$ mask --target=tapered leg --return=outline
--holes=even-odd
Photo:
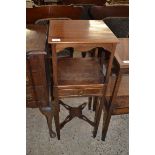
[[[109,112],[107,113],[106,111],[103,116],[103,123],[102,132],[102,136],[101,138],[104,142],[105,140],[105,139],[108,129],[111,117],[111,113]]]
[[[100,104],[99,102],[99,106],[96,111],[96,112],[95,116],[96,114],[95,119],[95,124],[93,134],[94,139],[95,138],[97,133],[100,120],[103,108],[103,100],[102,98]]]
[[[89,97],[88,100],[88,110],[92,110],[91,109],[92,97]]]
[[[55,102],[54,100],[55,111],[54,115],[54,119],[55,123],[57,136],[58,140],[60,140],[60,127],[59,114],[59,104],[58,106],[59,103],[57,99]]]
[[[111,96],[110,103],[108,109],[103,110],[105,111],[103,117],[103,121],[102,132],[102,136],[101,138],[104,142],[105,140],[105,139],[108,129],[112,113],[112,110],[113,106],[112,106],[116,98],[120,83],[122,77],[121,72],[118,72],[118,73],[115,83],[114,88],[112,94],[112,98]]]

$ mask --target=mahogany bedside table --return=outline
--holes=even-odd
[[[116,37],[103,21],[91,20],[51,20],[49,26],[48,43],[51,44],[52,51],[53,83],[54,83],[53,90],[53,94],[54,98],[53,105],[55,108],[54,117],[56,128],[57,136],[60,140],[60,130],[64,125],[75,117],[82,119],[87,122],[94,127],[93,137],[96,136],[100,119],[103,106],[104,99],[109,78],[111,72],[111,68],[115,51],[116,46],[119,41]],[[97,47],[101,47],[107,50],[110,55],[105,73],[103,73],[103,66],[101,66],[100,59],[96,58],[67,58],[57,59],[57,55],[56,53],[68,47],[72,47],[76,51],[87,51],[93,49]],[[61,101],[62,98],[71,97],[80,97],[85,96],[87,97],[92,96],[96,96],[100,98],[100,103],[96,111],[95,115],[94,122],[90,120],[85,116],[82,113],[83,108],[86,106],[86,102],[78,107],[70,107],[69,105],[65,104]],[[69,112],[69,114],[61,124],[59,120],[60,105],[63,105]]]

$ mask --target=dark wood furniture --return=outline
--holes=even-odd
[[[60,18],[78,19],[80,19],[81,15],[82,15],[84,10],[83,11],[83,7],[79,6],[75,6],[59,5],[47,5],[49,6],[44,6],[33,8],[27,8],[26,11],[26,23],[29,24],[33,24],[38,20],[43,19]]]
[[[31,0],[35,3],[33,4],[40,5],[44,5],[44,0]]]
[[[60,140],[60,130],[64,125],[75,117],[79,117],[79,118],[84,120],[94,127],[93,137],[96,136],[100,119],[107,85],[111,71],[111,67],[115,50],[116,45],[118,40],[106,25],[103,21],[83,20],[51,20],[50,22],[48,39],[48,43],[51,44],[52,52],[53,81],[54,82],[53,91],[54,100],[53,104],[55,110],[54,117],[56,128],[57,136]],[[103,74],[102,69],[103,69],[100,63],[100,59],[94,58],[69,58],[57,59],[57,55],[56,53],[67,47],[73,47],[77,51],[87,51],[94,48],[99,47],[105,48],[110,54],[110,56],[105,74]],[[101,101],[97,109],[95,117],[94,122],[90,120],[82,114],[82,109],[86,106],[86,102],[78,107],[71,107],[65,104],[61,100],[62,98],[71,97],[77,97],[81,96],[98,96]],[[60,124],[59,117],[60,105],[63,105],[69,112],[69,114],[64,121]]]
[[[111,5],[116,4],[120,5],[121,4],[129,4],[129,0],[108,0],[107,2]]]
[[[91,7],[89,12],[92,19],[99,20],[101,20],[107,17],[129,17],[129,6],[123,5],[119,5],[117,6],[93,6]]]
[[[34,3],[38,5],[44,5],[53,4],[64,5],[79,4],[89,4],[100,5],[104,5],[106,2],[106,0],[61,0],[57,2],[46,2],[43,0],[34,0]]]
[[[107,17],[103,19],[104,21],[112,31],[118,38],[128,38],[129,36],[129,17]]]
[[[106,1],[107,0],[63,0],[63,4],[67,5],[74,4],[81,4],[79,5],[87,4],[100,5],[105,5]]]
[[[26,28],[26,81],[26,106],[28,107],[35,108],[39,108],[41,112],[45,115],[49,129],[49,132],[51,137],[55,137],[55,134],[52,129],[52,119],[50,102],[50,95],[49,97],[50,90],[49,85],[50,87],[50,83],[48,83],[47,78],[49,76],[46,76],[47,72],[46,63],[45,64],[46,56],[47,54],[45,50],[46,48],[47,30],[48,30],[46,26],[34,25],[27,25]]]
[[[128,77],[129,71],[129,39],[127,38],[119,38],[120,42],[117,46],[116,49],[114,61],[114,71],[112,72],[115,72],[116,76],[111,76],[110,81],[108,85],[106,96],[106,101],[104,105],[103,125],[102,132],[102,140],[105,140],[106,135],[108,130],[108,128],[112,114],[113,115],[127,114],[129,111],[129,75]]]

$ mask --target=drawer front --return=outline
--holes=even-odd
[[[99,96],[102,96],[103,94],[103,90],[98,88],[90,89],[92,88],[88,89],[59,89],[58,92],[59,96],[62,97],[66,97],[81,96],[97,96],[95,95]]]

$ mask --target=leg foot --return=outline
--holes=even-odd
[[[51,114],[51,107],[42,107],[44,108],[40,108],[41,113],[44,115],[45,115],[47,122],[48,127],[50,136],[52,138],[56,137],[56,133],[53,131],[52,126],[53,114]]]
[[[101,140],[105,141],[106,136],[108,129],[111,117],[111,114],[106,112],[105,113],[103,116],[103,122],[102,131],[102,135]]]

